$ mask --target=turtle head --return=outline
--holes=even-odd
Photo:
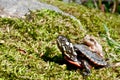
[[[57,42],[58,48],[63,52],[67,50],[65,49],[68,45],[69,47],[70,42],[71,41],[64,36],[60,35],[59,35],[57,39]]]
[[[69,39],[68,39],[64,36],[60,35],[59,37],[58,35],[57,42],[58,47],[64,56],[66,56],[71,59],[75,61],[77,61],[76,58],[77,55],[75,51],[74,50],[73,45]]]

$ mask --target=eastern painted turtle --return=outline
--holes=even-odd
[[[103,57],[98,54],[97,53],[90,50],[89,47],[83,44],[72,44],[71,41],[64,36],[60,35],[59,37],[58,35],[57,41],[58,47],[62,53],[63,56],[65,60],[71,64],[72,64],[80,68],[86,69],[85,70],[85,75],[91,74],[90,73],[91,67],[97,66],[98,67],[102,67],[107,66],[107,62],[103,59]]]

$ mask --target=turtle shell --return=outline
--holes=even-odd
[[[88,46],[87,46],[83,44],[75,44],[73,45],[76,52],[77,52],[78,56],[80,56],[80,58],[83,57],[87,59],[91,62],[93,63],[91,64],[95,64],[97,66],[102,66],[103,67],[108,65],[107,62],[102,58],[104,57],[102,57],[98,54],[89,50]]]

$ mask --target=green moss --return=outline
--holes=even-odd
[[[107,25],[110,30],[111,36],[117,38],[119,38],[119,36],[116,36],[120,34],[119,28],[120,24],[119,21],[120,23],[119,17],[120,19],[120,16],[116,14],[104,13],[96,9],[91,9],[81,5],[72,3],[64,3],[58,0],[51,0],[53,1],[45,0],[41,0],[43,1],[56,6],[60,8],[62,10],[68,13],[73,15],[78,18],[81,22],[83,26],[84,27],[85,27],[88,33],[96,35],[96,34],[100,34],[104,33],[104,31],[103,24],[107,24]],[[115,30],[117,31],[114,31]]]
[[[53,11],[47,10],[40,10],[42,11],[31,12],[31,14],[27,15],[25,19],[7,18],[0,18],[0,75],[0,79],[7,80],[7,79],[18,80],[30,79],[51,80],[57,79],[66,80],[70,79],[73,80],[83,80],[83,76],[81,74],[79,69],[75,70],[69,70],[63,61],[63,58],[60,51],[58,49],[56,43],[56,39],[58,35],[64,35],[71,39],[71,40],[74,44],[74,42],[80,43],[80,42],[85,34],[85,32],[81,30],[80,29],[79,24],[74,20],[69,17]],[[98,41],[102,44],[105,52],[106,52],[105,57],[109,57],[110,61],[115,61],[113,62],[119,61],[120,57],[119,55],[119,51],[118,49],[118,54],[115,54],[115,51],[111,47],[107,45],[107,41],[102,37],[100,37],[100,34],[105,34],[105,31],[103,25],[104,23],[107,24],[110,31],[111,37],[117,41],[119,41],[119,24],[120,26],[119,20],[119,16],[110,14],[101,13],[100,11],[88,9],[87,8],[80,5],[74,4],[65,4],[59,1],[55,1],[53,0],[52,3],[58,6],[63,10],[77,17],[81,22],[83,26],[86,30],[87,34],[91,34],[95,36]],[[88,80],[101,80],[99,79],[106,80],[108,79],[113,80],[118,79],[120,69],[118,68],[113,69],[111,68],[105,68],[103,69],[97,70],[93,69],[92,72],[91,76],[87,77]]]
[[[1,30],[0,35],[0,39],[3,43],[0,44],[0,57],[1,55],[0,61],[1,65],[0,68],[1,70],[0,75],[4,77],[2,78],[9,79],[53,79],[51,78],[57,79],[64,75],[63,79],[68,78],[70,78],[67,76],[66,78],[66,75],[69,75],[69,71],[66,70],[64,66],[63,68],[62,65],[57,65],[63,63],[59,61],[64,59],[62,57],[62,56],[58,49],[56,45],[56,39],[58,35],[68,35],[71,39],[73,35],[79,36],[80,33],[82,35],[81,31],[80,31],[77,23],[72,19],[66,16],[62,16],[62,15],[53,11],[45,10],[40,10],[42,11],[33,12],[29,15],[24,20],[20,19],[14,19],[4,18],[0,18],[0,28]],[[78,39],[80,37],[73,37],[74,39]],[[73,72],[72,75],[73,75],[77,73]],[[76,74],[79,75],[79,73]],[[52,74],[51,72],[52,70]],[[65,70],[65,74],[64,72]]]

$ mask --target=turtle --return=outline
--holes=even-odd
[[[91,71],[91,68],[95,66],[96,67],[104,67],[108,65],[106,61],[104,60],[102,56],[101,56],[95,52],[91,51],[87,45],[83,44],[75,44],[71,43],[70,39],[69,39],[62,35],[59,35],[57,38],[57,43],[58,47],[62,53],[63,56],[65,60],[71,64],[72,64],[80,68],[80,69],[84,69],[86,71],[82,72],[85,74],[83,75],[89,75]]]

